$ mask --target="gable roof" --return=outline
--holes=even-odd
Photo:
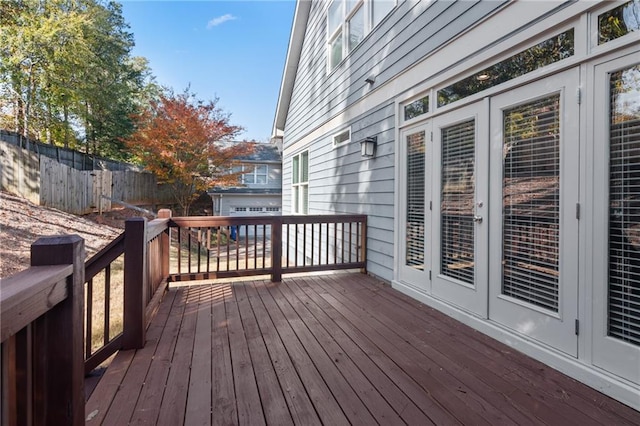
[[[277,146],[272,144],[262,143],[255,143],[253,152],[247,155],[241,156],[236,157],[236,160],[246,162],[255,162],[278,163],[282,163],[282,157],[280,152]]]
[[[297,69],[301,54],[303,42],[311,5],[311,0],[297,0],[287,54],[276,109],[272,131],[272,138],[282,137],[284,128],[293,90]]]

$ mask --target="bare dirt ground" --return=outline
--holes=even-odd
[[[0,278],[6,277],[29,267],[30,245],[40,237],[45,236],[69,234],[77,234],[84,238],[87,256],[91,256],[105,246],[122,232],[124,228],[124,222],[127,218],[142,215],[142,213],[128,209],[114,210],[101,216],[96,213],[84,216],[77,216],[54,209],[35,205],[26,200],[6,192],[0,192]]]

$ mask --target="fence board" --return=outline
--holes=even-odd
[[[96,211],[109,211],[112,207],[112,199],[131,204],[146,204],[169,203],[173,201],[170,192],[157,182],[153,174],[127,170],[112,171],[103,169],[93,170],[81,170],[68,166],[42,154],[27,151],[4,141],[0,141],[0,188],[18,195],[34,203],[54,208],[75,214],[84,214]],[[76,155],[67,151],[60,151],[60,155],[68,157],[67,161],[73,163],[78,159],[84,158],[81,153]]]

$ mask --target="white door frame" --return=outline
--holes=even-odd
[[[432,220],[432,265],[433,271],[432,296],[445,300],[473,314],[487,319],[488,314],[488,230],[489,226],[488,217],[489,191],[488,184],[489,162],[489,141],[488,122],[489,98],[442,115],[433,119],[433,147],[432,152],[434,159],[432,194],[433,203]],[[441,183],[442,169],[440,160],[442,156],[442,129],[467,121],[473,119],[475,123],[474,203],[474,283],[470,284],[443,274],[441,270]]]
[[[431,121],[427,121],[404,129],[400,133],[400,140],[398,152],[400,166],[399,181],[399,214],[398,223],[399,227],[398,262],[398,279],[420,291],[428,293],[431,291],[431,283],[429,279],[430,264],[431,224],[431,213],[429,209],[431,178],[431,171],[432,145],[430,138]],[[424,187],[425,195],[424,200],[425,204],[424,209],[424,264],[422,270],[408,266],[406,257],[407,243],[407,177],[407,149],[406,142],[407,136],[416,134],[424,131],[425,153],[425,172]]]
[[[590,162],[593,173],[592,191],[589,191],[591,205],[587,209],[592,212],[587,225],[593,236],[591,251],[592,262],[586,277],[593,290],[591,305],[593,315],[592,324],[592,363],[597,366],[637,384],[640,384],[640,347],[613,337],[608,336],[608,275],[609,207],[609,124],[610,111],[609,74],[640,63],[638,52],[602,61],[594,66],[593,86],[594,101],[592,135],[587,142]]]
[[[489,275],[489,318],[526,336],[577,358],[578,342],[575,332],[578,315],[578,220],[576,210],[579,200],[579,110],[577,91],[581,77],[577,67],[491,98],[491,109],[490,113],[491,127],[490,215],[491,241]],[[553,94],[560,94],[560,208],[559,229],[560,233],[559,250],[559,304],[557,313],[502,294],[502,265],[503,153],[503,111]]]

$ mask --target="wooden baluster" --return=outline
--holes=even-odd
[[[282,217],[277,217],[272,223],[272,236],[271,240],[272,246],[272,267],[271,282],[281,282],[282,276]]]
[[[161,260],[161,264],[162,278],[165,279],[169,276],[170,272],[170,246],[171,228],[172,227],[168,226],[166,231],[161,234],[160,239]],[[163,219],[170,219],[172,215],[171,209],[161,209],[158,213],[158,218]]]
[[[104,290],[105,294],[104,305],[104,337],[103,344],[105,345],[109,343],[110,339],[110,307],[111,273],[111,264],[106,266],[105,271],[105,286]]]

